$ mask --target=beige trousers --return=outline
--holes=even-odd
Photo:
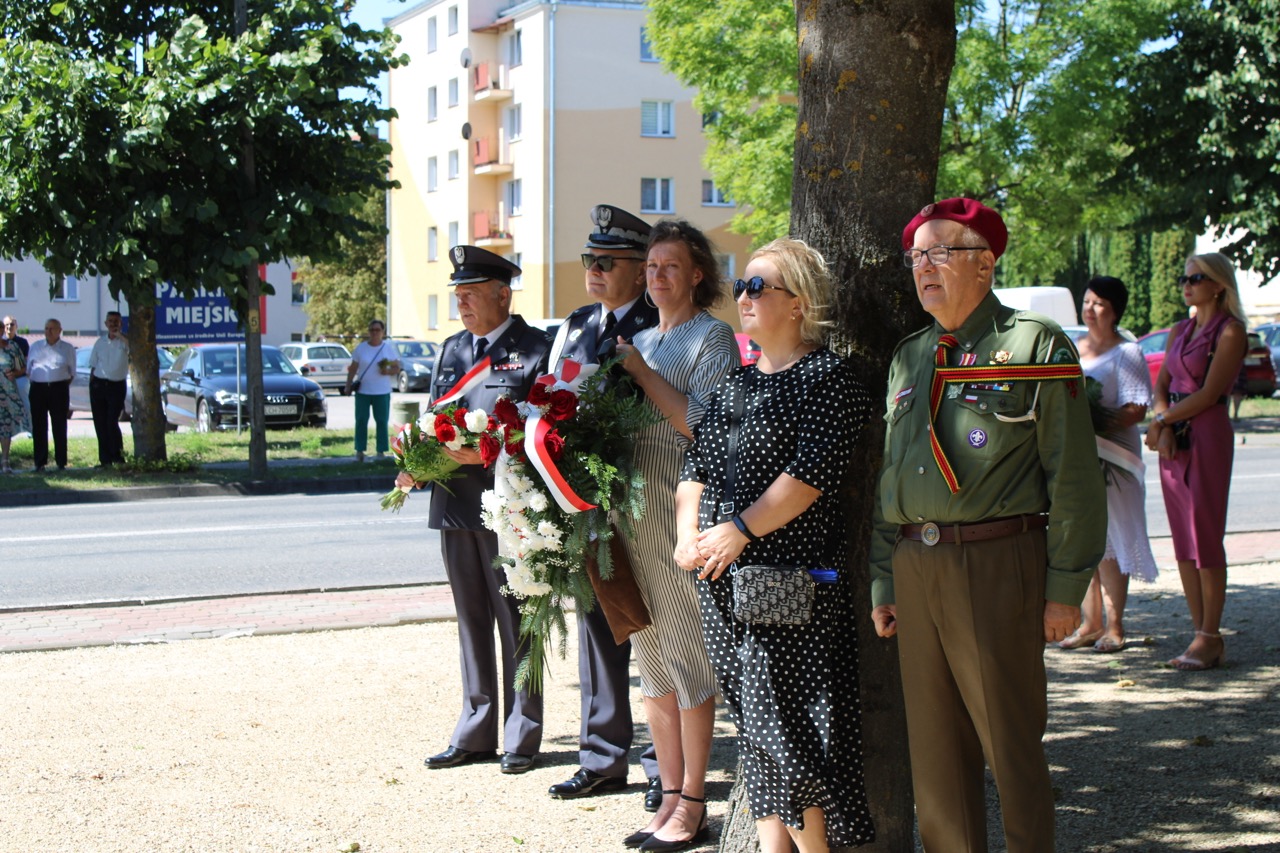
[[[1043,529],[981,542],[927,546],[911,539],[898,542],[893,555],[899,646],[918,822],[924,849],[930,853],[987,853],[984,761],[991,769],[998,789],[1008,853],[1051,853],[1054,849],[1054,805],[1042,740],[1047,718],[1046,679],[1043,655],[1043,616],[1047,558]]]

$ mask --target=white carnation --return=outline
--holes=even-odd
[[[464,422],[467,429],[473,433],[479,433],[484,432],[487,427],[489,418],[488,413],[481,409],[473,409],[468,411],[464,418]]]
[[[456,451],[462,449],[465,444],[465,439],[460,435],[455,434],[455,438],[451,441],[445,442],[445,446],[450,449]]]
[[[527,502],[529,508],[535,512],[543,512],[548,508],[549,502],[546,494],[540,491],[535,491],[528,495]]]
[[[481,499],[481,506],[483,511],[495,515],[500,515],[503,510],[503,498],[493,489],[482,492]]]
[[[434,438],[436,434],[435,425],[435,413],[429,410],[421,415],[417,422],[420,430],[427,435]]]
[[[548,538],[554,538],[558,540],[562,535],[562,532],[551,522],[545,520],[538,523],[538,533],[542,536]]]

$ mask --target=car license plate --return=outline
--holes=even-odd
[[[1254,366],[1260,365],[1263,363],[1261,358],[1244,358],[1244,364]]]
[[[343,368],[338,365],[325,365],[321,368],[323,372],[337,372]]]
[[[270,416],[297,416],[297,407],[288,405],[265,405],[265,415]]]

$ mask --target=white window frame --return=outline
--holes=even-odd
[[[427,162],[427,192],[432,193],[438,191],[438,158],[432,155]]]
[[[522,197],[523,193],[522,180],[517,178],[506,182],[504,186],[504,196],[507,206],[507,216],[516,216],[521,215],[523,202]]]
[[[523,289],[522,274],[512,276],[509,286],[514,291]],[[513,263],[518,267],[522,267],[522,253],[516,252],[505,256],[507,260]]]
[[[455,149],[448,152],[447,180],[454,180],[458,179],[460,172],[460,154],[459,150]]]
[[[58,275],[55,279],[55,294],[50,301],[59,302],[80,302],[79,287],[79,280],[74,276],[68,276]]]
[[[454,5],[449,7],[447,11],[447,35],[451,36],[457,34],[459,26],[459,13],[458,6]]]
[[[438,117],[438,98],[437,87],[432,86],[427,89],[427,121],[432,122],[436,121]]]
[[[451,289],[449,294],[448,315],[448,319],[452,321],[456,321],[460,319],[460,315],[456,291]]]
[[[16,272],[12,271],[4,271],[0,273],[0,301],[16,301]]]
[[[732,281],[736,276],[736,257],[730,253],[715,253],[715,259],[720,270],[723,278],[728,281]]]
[[[702,206],[707,207],[733,207],[734,203],[725,195],[723,191],[716,186],[713,179],[702,179]]]
[[[428,297],[428,329],[433,330],[438,329],[438,295],[431,293]]]
[[[427,258],[428,262],[436,262],[438,259],[438,230],[436,226],[429,226],[427,230]]]
[[[448,107],[452,108],[458,106],[459,102],[459,79],[456,76],[448,81]]]
[[[522,105],[516,104],[506,110],[507,137],[509,142],[519,141],[522,137]]]
[[[641,100],[641,137],[675,138],[674,122],[674,102],[657,100]]]
[[[522,30],[516,29],[508,36],[507,43],[508,65],[513,68],[523,64]]]
[[[460,234],[460,223],[457,221],[450,221],[447,226],[448,244],[451,247],[462,244]]]
[[[432,53],[436,52],[438,44],[438,24],[436,16],[433,16],[428,19],[427,26],[427,53]]]
[[[639,57],[641,62],[660,62],[660,60],[654,52],[650,41],[647,36],[647,28],[643,26],[640,29],[640,53]]]
[[[641,213],[666,214],[674,213],[674,178],[641,178]],[[649,198],[645,199],[648,193]],[[650,202],[647,206],[646,201]]]

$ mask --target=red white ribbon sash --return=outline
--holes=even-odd
[[[490,357],[486,356],[469,371],[442,397],[432,403],[431,408],[436,409],[448,405],[461,398],[485,381],[490,375],[492,370]]]
[[[543,418],[541,411],[536,409],[526,420],[524,446],[527,457],[540,475],[549,492],[563,511],[567,513],[576,513],[596,508],[595,504],[585,501],[574,492],[558,469],[546,445],[547,435],[554,429],[554,425]],[[535,383],[548,386],[548,391],[558,383],[577,394],[582,383],[598,369],[598,365],[584,365],[571,360],[565,360],[560,365],[556,374],[550,374],[538,378]]]

